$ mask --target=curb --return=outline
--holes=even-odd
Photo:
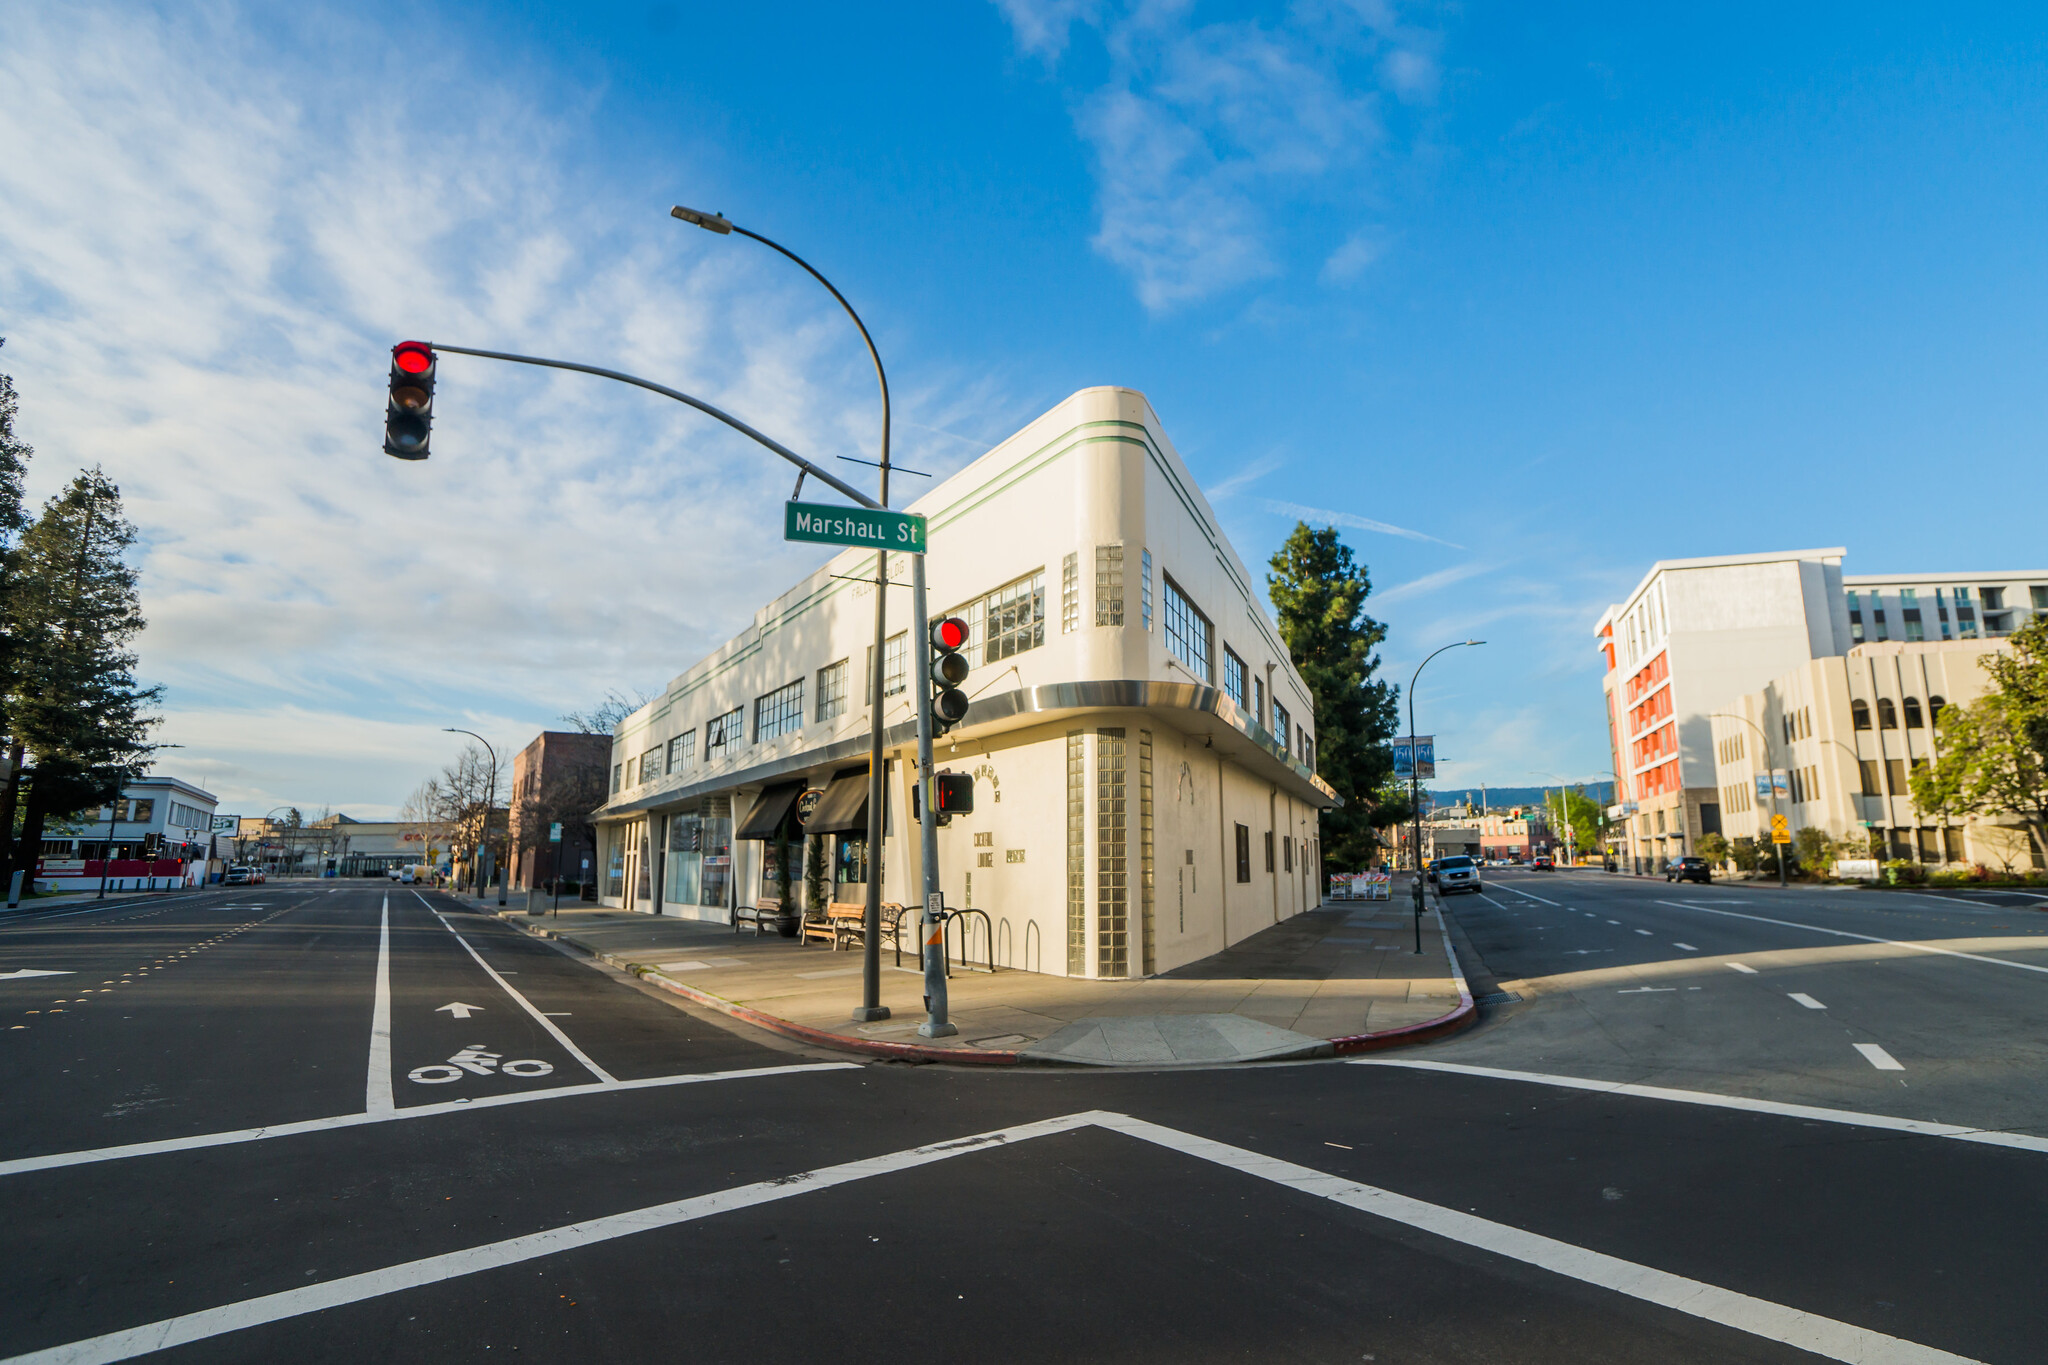
[[[1090,1065],[1025,1055],[1023,1051],[942,1047],[856,1038],[799,1024],[671,979],[657,969],[590,948],[555,931],[521,922],[526,916],[509,912],[495,916],[530,936],[560,941],[658,988],[747,1023],[810,1045],[886,1059],[924,1063],[952,1063],[984,1066],[1041,1065]],[[1322,1047],[1304,1050],[1302,1056],[1341,1056],[1432,1040],[1461,1030],[1477,1020],[1477,1009],[1454,949],[1439,905],[1438,922],[1461,1002],[1443,1016],[1417,1024],[1328,1040]],[[1286,1060],[1264,1057],[1258,1061]]]
[[[1438,925],[1447,959],[1460,997],[1458,1005],[1441,1017],[1398,1028],[1331,1039],[1333,1050],[1339,1056],[1382,1050],[1407,1044],[1428,1041],[1460,1031],[1477,1020],[1478,1010],[1449,934],[1448,923],[1439,897],[1437,908]]]

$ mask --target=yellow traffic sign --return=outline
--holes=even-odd
[[[1775,844],[1788,844],[1792,842],[1788,827],[1787,818],[1781,814],[1774,814],[1771,818],[1771,841]]]

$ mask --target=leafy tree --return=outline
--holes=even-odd
[[[1381,662],[1374,651],[1386,638],[1386,627],[1363,612],[1371,587],[1368,573],[1332,528],[1299,523],[1271,562],[1267,589],[1278,616],[1281,636],[1315,703],[1317,768],[1345,804],[1323,814],[1321,825],[1322,862],[1329,871],[1359,871],[1374,864],[1378,842],[1373,830],[1394,822],[1377,796],[1393,767],[1390,740],[1395,733],[1397,687],[1374,676]]]
[[[1824,875],[1830,863],[1835,845],[1824,829],[1805,825],[1794,832],[1793,850],[1799,866],[1804,870],[1817,876]]]
[[[1573,843],[1578,850],[1598,849],[1601,845],[1608,821],[1601,803],[1580,788],[1545,793],[1545,807],[1558,840],[1563,841],[1568,825]]]
[[[2023,821],[2037,849],[2048,852],[2048,758],[2037,746],[2032,732],[2034,717],[2027,694],[1990,691],[1969,706],[1953,705],[1945,708],[1936,726],[1940,750],[1930,765],[1916,766],[1908,778],[1913,802],[1922,813],[1951,816],[2017,816]]]
[[[1710,864],[1718,866],[1726,863],[1731,855],[1731,846],[1723,834],[1716,832],[1702,835],[1696,843],[1696,852]]]
[[[124,515],[118,489],[96,468],[78,475],[64,492],[51,499],[21,539],[6,612],[10,633],[19,645],[8,679],[8,717],[15,738],[29,754],[27,811],[9,869],[32,867],[46,821],[65,817],[118,796],[122,783],[143,769],[155,748],[147,739],[158,718],[149,713],[162,689],[140,687],[132,676],[136,658],[127,646],[143,627],[135,571],[123,557],[136,535]]]
[[[14,613],[8,608],[16,583],[19,538],[29,521],[23,498],[23,484],[32,448],[15,435],[14,424],[19,408],[19,399],[11,376],[0,372],[0,735],[5,735],[10,778],[0,792],[0,869],[11,865],[11,845],[17,810],[18,784],[13,775],[20,772],[25,748],[3,709],[15,689],[14,673],[19,651]]]
[[[1756,840],[1748,836],[1740,836],[1734,840],[1730,848],[1729,856],[1739,870],[1752,873],[1756,871],[1766,855]]]
[[[2048,615],[2037,614],[2023,627],[2007,638],[2008,650],[1984,656],[1981,662],[2003,699],[2006,714],[2039,765],[2048,766]]]

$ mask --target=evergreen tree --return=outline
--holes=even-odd
[[[66,490],[49,501],[21,539],[7,616],[17,648],[7,705],[14,736],[28,751],[26,810],[11,867],[32,868],[46,821],[93,808],[119,795],[123,782],[142,770],[154,748],[146,736],[157,721],[149,712],[162,689],[139,687],[132,674],[137,659],[128,646],[144,625],[137,592],[137,573],[123,558],[136,533],[124,516],[118,489],[96,468],[78,475]]]
[[[20,403],[12,378],[0,372],[0,736],[5,736],[6,771],[0,775],[0,872],[11,865],[11,852],[16,820],[20,769],[24,755],[23,745],[4,708],[16,689],[15,664],[19,651],[11,602],[15,586],[19,537],[29,523],[23,499],[25,473],[33,449],[17,437],[13,427]]]
[[[1376,862],[1376,830],[1400,814],[1375,800],[1393,765],[1389,741],[1395,732],[1398,687],[1374,677],[1381,661],[1373,650],[1386,639],[1386,627],[1363,612],[1371,587],[1367,569],[1357,563],[1334,529],[1299,523],[1270,564],[1268,593],[1278,615],[1281,636],[1314,701],[1317,720],[1315,737],[1318,772],[1345,802],[1321,817],[1321,843],[1324,867],[1331,872],[1364,870]]]

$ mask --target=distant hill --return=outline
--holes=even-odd
[[[1537,806],[1543,803],[1544,787],[1488,787],[1483,790],[1484,803],[1490,810],[1514,806]],[[1426,788],[1426,794],[1436,806],[1464,804],[1468,799],[1476,807],[1482,799],[1482,789],[1474,786],[1455,788]],[[1585,792],[1605,806],[1613,803],[1613,783],[1609,781],[1585,784]]]

